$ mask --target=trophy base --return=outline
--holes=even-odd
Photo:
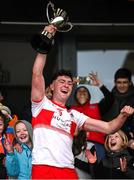
[[[33,36],[31,40],[31,44],[33,48],[34,49],[38,52],[42,54],[47,54],[51,49],[53,44],[51,39],[50,39],[46,36],[42,34],[37,34]]]

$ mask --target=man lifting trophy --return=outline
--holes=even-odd
[[[47,19],[49,24],[55,26],[57,30],[57,31],[62,32],[67,32],[71,30],[73,26],[69,20],[69,16],[68,18],[67,12],[62,9],[58,8],[56,9],[51,1],[48,2],[46,9],[46,13]],[[54,34],[50,33],[45,30],[44,30],[39,34],[34,35],[31,41],[31,44],[34,49],[38,52],[43,54],[47,54],[51,49],[51,48],[54,43]]]

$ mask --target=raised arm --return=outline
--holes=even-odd
[[[44,54],[40,54],[38,53],[35,60],[33,67],[32,76],[32,83],[31,96],[31,100],[34,101],[39,101],[44,97],[45,93],[45,80],[43,75],[43,71],[46,61],[46,57],[48,56]]]
[[[99,103],[99,108],[102,116],[110,109],[114,101],[114,97],[112,92],[104,85],[98,77],[97,71],[96,73],[92,71],[89,75],[89,76],[91,80],[91,85],[99,87],[100,90],[103,94],[104,98],[102,98],[102,99]]]
[[[45,66],[47,57],[47,54],[42,54],[38,53],[35,59],[34,65],[33,66],[32,75],[32,79],[31,96],[31,100],[34,101],[39,101],[44,97],[45,93],[45,80],[43,74],[43,70]],[[50,33],[54,34],[56,31],[55,27],[51,25],[44,27],[44,30],[46,30]]]
[[[133,108],[129,106],[125,106],[121,111],[119,115],[115,118],[112,120],[108,122],[102,121],[103,120],[99,121],[95,121],[94,119],[90,118],[87,119],[84,125],[84,129],[87,131],[95,131],[104,133],[109,134],[114,132],[121,128],[124,123],[128,117],[129,116],[133,114],[134,113],[134,109]]]

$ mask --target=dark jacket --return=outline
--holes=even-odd
[[[103,179],[134,179],[134,158],[128,153],[127,149],[126,149],[122,151],[117,153],[118,152],[111,152],[107,153],[105,158],[95,167],[95,172],[96,178]],[[121,157],[126,157],[127,161],[127,168],[126,172],[122,172],[120,169],[120,158],[123,158]]]
[[[7,177],[7,173],[6,168],[4,164],[4,162],[5,154],[1,153],[0,154],[0,179],[6,179]]]
[[[102,99],[100,103],[100,108],[102,115],[103,120],[104,120],[108,121],[113,119],[114,118],[119,115],[120,111],[125,105],[129,105],[133,107],[134,107],[134,86],[131,86],[128,91],[128,92],[123,94],[119,93],[116,87],[113,88],[111,92],[104,86],[101,89],[102,92],[105,93],[105,98]],[[134,132],[134,115],[133,115],[128,118],[128,119],[124,124],[122,127],[122,130],[127,133],[127,132],[131,131]]]

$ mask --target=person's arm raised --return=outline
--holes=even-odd
[[[44,98],[45,92],[45,80],[43,74],[43,70],[46,63],[47,54],[42,54],[38,53],[35,59],[34,65],[33,66],[32,75],[32,79],[31,96],[31,100],[34,101],[38,101],[42,100],[43,96]],[[46,29],[48,33],[49,32],[53,34],[56,32],[56,28],[54,26],[50,25],[44,28],[45,31]]]
[[[103,120],[98,121],[94,120],[96,119],[88,118],[86,121],[83,128],[87,131],[93,131],[100,132],[108,134],[116,132],[119,128],[120,129],[128,117],[134,113],[134,108],[133,108],[129,106],[124,106],[121,111],[119,115],[115,118],[112,120],[108,122],[102,121]]]
[[[45,82],[43,74],[43,70],[46,62],[46,59],[47,55],[45,54],[40,54],[38,53],[35,59],[34,66],[33,64],[32,79],[32,83],[31,96],[31,100],[34,101],[39,101],[44,97],[45,93]]]

